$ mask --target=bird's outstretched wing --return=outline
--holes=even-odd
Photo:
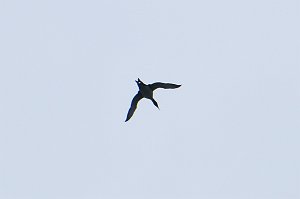
[[[174,89],[179,87],[182,85],[180,85],[169,83],[155,82],[157,83],[149,84],[149,85],[152,91],[153,91],[158,88],[170,89]]]
[[[134,97],[131,103],[131,106],[128,112],[127,117],[125,121],[126,122],[131,118],[135,111],[138,103],[140,99],[141,99],[143,98],[141,92],[139,91]]]

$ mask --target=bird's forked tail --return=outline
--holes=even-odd
[[[151,100],[155,106],[159,109],[158,103],[152,98]]]

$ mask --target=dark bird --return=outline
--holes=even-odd
[[[170,89],[174,89],[179,87],[182,85],[178,85],[170,83],[164,83],[158,82],[151,84],[145,85],[138,77],[138,80],[136,82],[139,88],[139,90],[137,94],[134,97],[131,103],[130,109],[129,109],[126,120],[124,121],[126,122],[131,118],[135,111],[137,107],[138,102],[143,98],[146,98],[151,100],[155,106],[159,109],[158,103],[154,100],[153,95],[153,91],[159,88]]]

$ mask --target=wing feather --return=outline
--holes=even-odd
[[[135,111],[137,107],[137,105],[139,101],[139,100],[143,98],[141,92],[140,94],[140,90],[134,97],[131,103],[131,106],[128,112],[125,122],[126,122],[131,118]]]
[[[182,85],[180,85],[169,83],[155,82],[157,83],[149,84],[149,85],[152,90],[153,91],[158,88],[169,89],[174,89],[179,87]]]

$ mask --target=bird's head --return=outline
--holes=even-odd
[[[143,85],[144,84],[138,77],[138,80],[135,80],[138,86],[139,85]]]

